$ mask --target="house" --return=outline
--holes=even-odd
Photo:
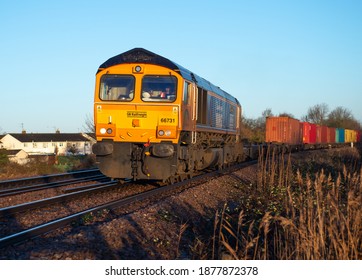
[[[1,152],[7,156],[9,160],[9,161],[17,163],[22,165],[27,163],[30,161],[28,153],[27,154],[24,150],[20,150],[19,149],[15,150],[1,150]]]
[[[62,155],[73,154],[78,154],[82,155],[89,154],[93,151],[91,148],[95,140],[92,135],[80,133],[27,133],[24,130],[23,133],[8,133],[0,139],[2,143],[3,148],[9,150],[24,150],[28,155],[51,154],[58,154]]]

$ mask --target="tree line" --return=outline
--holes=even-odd
[[[306,115],[303,116],[300,120],[302,121],[331,127],[342,128],[357,130],[362,130],[362,124],[355,118],[350,110],[346,108],[340,106],[330,111],[328,105],[324,103],[322,103],[309,108]],[[268,108],[262,112],[262,116],[255,119],[249,118],[244,118],[243,121],[242,134],[245,141],[254,142],[264,142],[265,138],[265,132],[266,118],[270,116],[274,116],[271,109]],[[287,113],[282,113],[277,116],[285,116],[295,118],[293,114]]]

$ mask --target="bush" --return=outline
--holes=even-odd
[[[0,179],[4,180],[13,178],[17,178],[34,176],[60,173],[69,171],[73,170],[86,169],[90,168],[95,167],[95,158],[93,155],[81,156],[58,156],[56,164],[49,164],[46,160],[45,162],[38,158],[33,159],[28,163],[24,165],[20,165],[16,163],[9,161],[5,153],[0,152]]]
[[[4,151],[5,150],[0,150],[0,168],[1,168],[7,165],[9,162],[7,155]]]
[[[62,169],[65,171],[73,170],[86,169],[95,167],[95,156],[93,155],[73,155],[71,156],[58,156],[57,159],[57,167]]]

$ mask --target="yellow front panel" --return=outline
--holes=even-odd
[[[97,116],[97,135],[98,141],[105,138],[106,139],[110,137],[115,141],[126,142],[159,142],[166,139],[170,140],[175,143],[178,143],[179,110],[179,106],[175,105],[138,105],[136,106],[131,104],[127,105],[97,104],[96,106]],[[156,134],[158,129],[164,127],[172,131],[173,131],[172,138],[165,136],[161,137]],[[115,127],[114,135],[104,135],[99,132],[101,128],[107,128],[110,127]]]

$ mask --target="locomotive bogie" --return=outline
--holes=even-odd
[[[105,142],[95,143],[93,150],[97,155],[98,165],[102,173],[112,178],[120,178],[149,179],[162,180],[164,181],[176,173],[177,160],[175,151],[178,146],[170,143],[166,144],[156,144],[147,148],[143,145],[133,143],[111,142],[113,143]],[[112,145],[111,153],[109,153],[102,155],[96,150],[105,145]]]

